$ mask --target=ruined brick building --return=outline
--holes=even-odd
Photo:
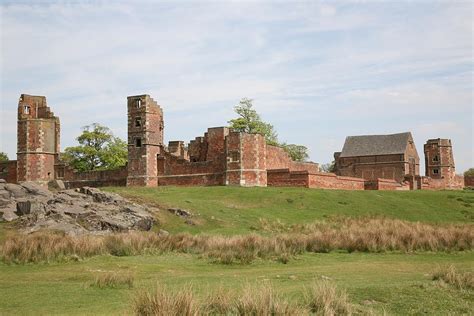
[[[299,187],[359,190],[369,189],[390,190],[462,188],[462,178],[454,174],[454,162],[450,140],[441,139],[429,140],[425,146],[426,178],[419,175],[419,159],[411,133],[388,135],[351,136],[347,138],[342,151],[335,154],[336,173],[320,173],[318,164],[310,162],[294,162],[281,147],[268,145],[262,135],[237,132],[225,127],[208,128],[207,132],[186,144],[183,140],[164,143],[164,119],[162,107],[148,95],[129,96],[127,100],[128,118],[128,164],[115,170],[77,172],[60,159],[60,127],[59,118],[55,116],[47,105],[45,97],[22,94],[18,104],[18,127],[17,160],[0,163],[0,177],[10,182],[33,181],[44,183],[54,179],[62,179],[67,187],[117,185],[122,186],[207,185],[266,186],[294,186]]]
[[[366,182],[366,189],[388,189],[392,187],[402,189],[404,186],[411,189],[436,189],[463,188],[463,179],[455,174],[453,153],[450,139],[430,139],[424,146],[426,173],[426,177],[420,176],[420,159],[410,132],[392,134],[390,135],[377,135],[347,136],[342,151],[334,153],[335,165],[335,174],[363,178]]]

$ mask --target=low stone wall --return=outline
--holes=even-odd
[[[469,176],[464,176],[464,185],[465,187],[469,187],[474,188],[474,175],[467,175]]]
[[[421,189],[426,190],[461,190],[464,188],[465,184],[465,180],[463,176],[457,175],[454,178],[449,181],[446,179],[435,179],[428,177],[422,177],[421,184],[422,182]]]
[[[223,173],[205,173],[201,174],[177,175],[162,176],[158,176],[158,186],[164,186],[168,185],[179,186],[216,186],[223,185],[225,177]]]
[[[15,160],[11,160],[4,162],[0,162],[0,179],[4,179],[5,180],[9,183],[17,183],[17,161]]]
[[[312,188],[333,189],[348,190],[365,190],[365,180],[361,178],[348,177],[338,176],[333,173],[316,173],[314,174],[309,174],[309,187]]]
[[[76,188],[86,186],[96,187],[111,186],[126,186],[127,180],[128,171],[126,166],[113,170],[90,171],[86,172],[78,172],[67,166],[63,167],[64,178],[57,178],[63,181],[67,189]]]
[[[366,181],[365,184],[365,190],[410,190],[410,185],[408,182],[404,183],[400,183],[394,180],[390,179],[386,179],[378,178],[378,179],[371,181]]]
[[[338,176],[332,173],[311,173],[307,171],[291,171],[288,169],[278,169],[276,170],[268,170],[267,172],[268,186],[289,187],[301,187],[314,188],[329,189],[352,190],[364,190],[364,179],[359,178],[345,177]]]
[[[288,169],[276,169],[272,170],[267,170],[267,186],[284,187],[309,187],[309,173],[302,171],[296,171],[292,172]]]

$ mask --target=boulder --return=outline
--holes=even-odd
[[[0,209],[0,217],[2,221],[6,221],[9,222],[14,220],[18,218],[19,217],[15,214],[16,206],[14,203],[12,203],[6,207]]]
[[[96,188],[88,187],[84,187],[80,189],[81,193],[92,196],[94,202],[111,203],[118,203],[124,201],[124,200],[120,195],[112,193],[104,192]]]
[[[181,217],[191,217],[192,215],[192,213],[190,211],[178,208],[169,208],[168,210],[169,212]]]
[[[0,189],[0,198],[6,199],[10,199],[11,195],[9,191],[2,189]]]
[[[48,189],[52,191],[56,191],[65,190],[66,188],[64,182],[61,180],[52,180],[48,182]]]
[[[0,197],[0,208],[4,207],[12,202],[11,201],[10,199],[5,199]]]
[[[38,201],[30,200],[20,200],[22,201],[17,201],[16,206],[16,211],[15,213],[19,216],[31,214],[42,214],[46,213],[45,205],[42,203]]]
[[[6,183],[6,180],[4,179],[0,179],[0,183]]]
[[[21,183],[21,186],[26,189],[27,192],[34,195],[47,196],[51,196],[52,194],[52,192],[36,183],[34,182],[29,181]]]
[[[12,196],[16,198],[21,198],[26,196],[27,194],[27,193],[26,189],[19,185],[10,183],[7,183],[5,186],[5,190],[11,193]]]

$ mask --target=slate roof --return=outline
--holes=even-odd
[[[405,153],[409,141],[412,137],[410,132],[404,132],[406,133],[401,133],[386,135],[374,135],[352,136],[346,137],[345,143],[341,153],[340,157],[346,157],[367,156],[376,155],[399,154]]]

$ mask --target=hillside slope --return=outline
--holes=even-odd
[[[383,216],[411,221],[417,221],[435,223],[474,223],[474,191],[410,191],[406,192],[384,191],[349,191],[321,190],[298,188],[252,188],[230,187],[177,187],[135,188],[115,187],[105,189],[119,194],[134,201],[156,206],[164,210],[158,214],[161,228],[173,232],[187,231],[194,233],[199,232],[233,234],[250,232],[259,229],[261,219],[271,222],[279,221],[284,224],[308,223],[334,216]],[[194,225],[186,224],[184,219],[166,212],[168,207],[177,207],[191,211],[195,216],[191,220]]]

